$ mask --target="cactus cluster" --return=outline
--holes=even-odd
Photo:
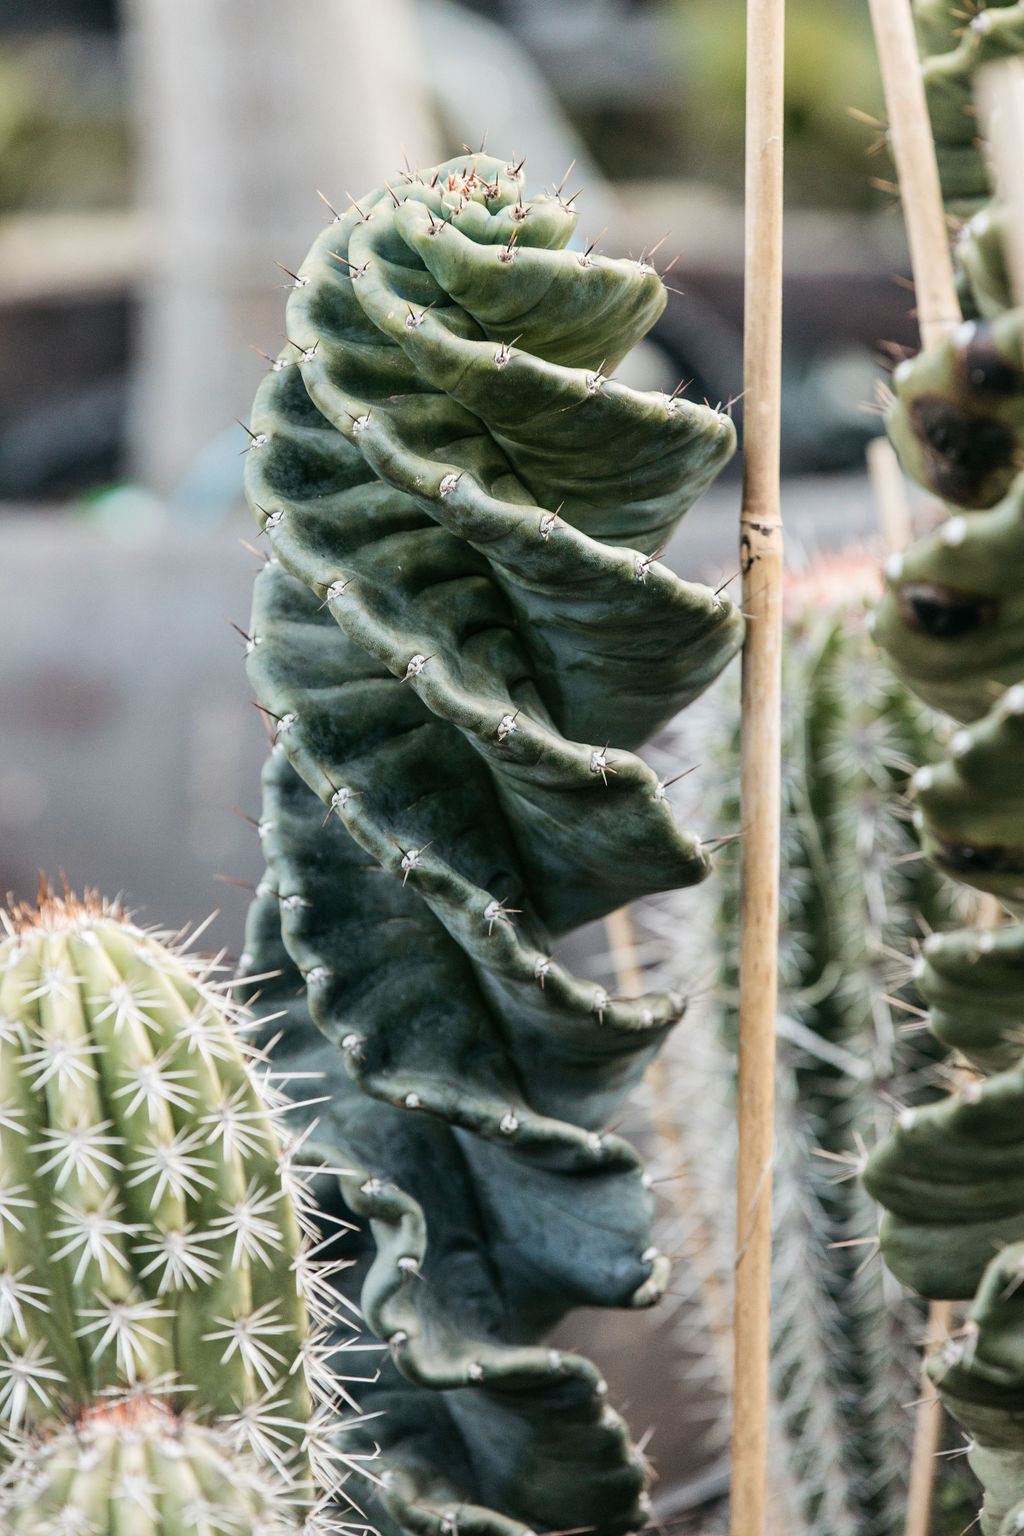
[[[338,1305],[328,1283],[337,1263],[321,1257],[306,1175],[278,1134],[283,1094],[243,1040],[246,1020],[222,983],[164,936],[138,928],[110,904],[44,893],[38,908],[5,912],[0,954],[0,1526],[14,1536],[80,1536],[117,1531],[170,1536],[242,1531],[275,1536],[324,1536],[364,1524],[339,1493],[352,1461],[335,1443],[344,1391],[334,1372]]]
[[[249,430],[246,489],[268,547],[248,639],[250,676],[273,730],[260,830],[268,871],[249,916],[244,965],[280,971],[266,998],[287,1010],[282,1059],[325,1071],[332,1099],[321,1120],[346,1165],[345,1204],[363,1231],[362,1260],[347,1278],[372,1336],[388,1347],[379,1377],[362,1395],[384,1449],[375,1517],[384,1528],[430,1533],[585,1527],[613,1536],[645,1521],[647,1472],[593,1365],[542,1340],[571,1306],[646,1306],[662,1295],[669,1264],[649,1243],[650,1200],[639,1155],[608,1127],[623,1096],[686,1005],[671,990],[625,1001],[571,974],[551,953],[557,936],[643,894],[699,881],[711,864],[701,838],[676,826],[659,777],[631,751],[707,685],[739,649],[743,620],[725,596],[675,577],[657,558],[677,521],[734,451],[729,416],[676,395],[637,392],[616,382],[613,369],[663,308],[665,291],[648,259],[613,259],[571,244],[577,215],[559,194],[525,197],[522,167],[480,154],[385,182],[326,227],[292,281],[284,349],[259,389]]]
[[[887,591],[875,615],[874,633],[897,673],[917,693],[956,721],[945,758],[921,766],[910,783],[923,847],[935,868],[983,894],[997,922],[930,936],[923,946],[918,985],[931,1010],[932,1030],[966,1062],[955,1093],[933,1106],[906,1106],[868,1164],[866,1185],[884,1206],[883,1253],[894,1274],[928,1298],[974,1299],[964,1328],[930,1359],[928,1368],[944,1401],[971,1436],[970,1460],[986,1488],[981,1524],[985,1536],[1009,1536],[1024,1529],[1024,1437],[1019,1407],[1024,1389],[1024,1340],[1019,1299],[1021,1242],[1024,1238],[1024,931],[1018,918],[1024,894],[1024,807],[1019,780],[1024,684],[1019,565],[1024,525],[1024,476],[1020,472],[1024,401],[1020,311],[1011,307],[1001,240],[1006,216],[986,205],[963,227],[956,250],[968,318],[946,342],[902,363],[895,373],[890,430],[906,469],[947,503],[948,519],[887,563]],[[994,6],[974,14],[956,51],[925,61],[941,160],[946,126],[955,119],[969,159],[982,167],[972,107],[973,65],[991,45],[1004,54],[1024,49],[1024,20],[1019,6]],[[939,79],[951,85],[950,118],[937,109],[934,86]],[[919,20],[938,15],[938,7],[918,6]],[[977,196],[985,194],[981,177],[971,183]]]
[[[925,933],[950,922],[949,885],[923,861],[904,792],[914,764],[943,750],[939,721],[894,678],[865,632],[866,611],[881,586],[874,551],[852,550],[818,558],[787,580],[784,659],[783,816],[779,1039],[773,1210],[773,1486],[788,1530],[801,1536],[896,1536],[903,1528],[913,1422],[904,1405],[917,1395],[922,1309],[872,1263],[875,1208],[855,1175],[885,1113],[878,1094],[917,1104],[942,1093],[937,1067],[945,1052],[923,1032],[916,986],[897,954],[919,945]],[[721,1153],[733,1106],[739,881],[737,863],[724,859],[697,913],[690,892],[644,902],[639,910],[645,934],[663,939],[657,975],[672,976],[684,933],[694,967],[718,954],[720,982],[690,1022],[684,1049],[669,1045],[670,1100],[696,1201],[704,1207],[703,1229],[663,1236],[663,1244],[687,1252],[696,1270],[709,1262],[693,1245],[705,1242],[730,1205],[732,1168]],[[738,709],[727,680],[659,744],[699,765],[678,787],[685,800],[715,799],[736,777],[738,738],[722,739],[722,721]],[[720,1288],[727,1289],[733,1255],[728,1241],[717,1258]],[[717,818],[725,826],[738,825],[739,807],[727,797]],[[946,1464],[948,1481],[961,1475],[956,1462]],[[693,714],[705,740],[694,740]]]

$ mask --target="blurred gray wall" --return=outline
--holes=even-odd
[[[415,0],[124,0],[139,146],[139,197],[148,216],[151,258],[142,296],[133,435],[138,478],[158,491],[169,491],[209,437],[246,412],[263,366],[250,344],[274,355],[282,344],[282,294],[275,284],[274,259],[294,270],[327,216],[316,190],[339,202],[380,181],[381,167],[401,164],[403,150],[425,165],[438,157],[433,122],[425,103]]]

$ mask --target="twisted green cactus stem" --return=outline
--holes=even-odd
[[[678,579],[657,561],[666,536],[734,449],[732,422],[707,407],[618,385],[612,369],[661,311],[665,292],[650,264],[568,249],[576,215],[555,196],[524,199],[521,169],[481,155],[385,183],[325,230],[298,271],[287,311],[288,345],[260,388],[252,417],[246,488],[273,554],[257,581],[248,667],[277,742],[264,774],[263,842],[269,873],[250,914],[246,962],[288,977],[271,995],[290,1014],[281,1048],[286,1062],[315,1060],[332,1085],[327,1124],[347,1166],[346,1204],[373,1235],[358,1280],[367,1324],[391,1355],[363,1407],[381,1406],[386,1471],[377,1512],[383,1524],[425,1533],[590,1527],[613,1536],[645,1520],[645,1469],[591,1364],[542,1345],[543,1334],[573,1305],[648,1305],[662,1293],[669,1266],[649,1245],[649,1202],[637,1153],[605,1127],[685,1002],[669,992],[624,1002],[575,977],[551,956],[554,937],[639,895],[702,879],[710,863],[700,837],[677,828],[657,777],[631,750],[710,682],[739,647],[743,621],[725,597]]]
[[[341,1484],[331,1439],[339,1424],[326,1328],[335,1322],[335,1304],[323,1290],[332,1269],[311,1254],[311,1216],[302,1170],[291,1163],[275,1128],[281,1100],[238,1037],[244,1021],[227,993],[187,957],[101,903],[46,896],[39,910],[5,913],[6,936],[0,943],[0,1524],[14,1533],[121,1531],[180,1534],[240,1528],[322,1534],[349,1529],[341,1511],[326,1507]]]

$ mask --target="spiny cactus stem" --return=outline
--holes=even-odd
[[[936,345],[960,323],[961,315],[957,297],[934,144],[931,131],[909,0],[869,0],[890,125],[890,135],[910,248],[921,336],[924,347]]]

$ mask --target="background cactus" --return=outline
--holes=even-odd
[[[79,1533],[126,1529],[167,1534],[235,1530],[324,1533],[350,1528],[343,1506],[329,1507],[346,1470],[332,1442],[342,1389],[332,1368],[327,1329],[336,1322],[336,1301],[324,1287],[335,1265],[313,1254],[315,1227],[302,1168],[291,1162],[275,1128],[282,1097],[239,1038],[245,1021],[222,984],[164,936],[139,929],[106,903],[43,894],[38,912],[21,907],[3,915],[7,935],[0,945],[0,1516],[11,1533]]]
[[[922,1305],[903,1293],[872,1259],[877,1213],[855,1174],[886,1115],[879,1093],[907,1105],[939,1096],[943,1050],[922,1031],[916,982],[897,955],[918,948],[928,930],[949,922],[952,906],[948,884],[922,861],[905,794],[913,764],[942,750],[937,720],[892,675],[865,633],[866,603],[878,593],[877,559],[868,551],[853,551],[819,559],[789,582],[785,653],[784,808],[780,1022],[774,1212],[773,1348],[774,1432],[772,1475],[785,1529],[810,1536],[902,1532],[914,1417],[905,1406],[917,1396]],[[668,1100],[701,1224],[687,1227],[673,1212],[662,1246],[689,1254],[695,1274],[707,1268],[709,1255],[695,1250],[724,1225],[727,1237],[710,1260],[727,1290],[732,1261],[728,1222],[731,1168],[721,1153],[733,1112],[735,1021],[737,867],[723,858],[712,890],[644,901],[638,909],[644,948],[660,982],[677,975],[679,934],[687,935],[682,964],[697,967],[717,953],[721,982],[693,1009],[684,1046],[670,1042]],[[698,766],[678,787],[682,802],[712,798],[735,777],[737,740],[722,742],[721,721],[736,708],[726,679],[688,715],[685,733],[666,732],[659,742],[668,763],[684,753]],[[963,1510],[961,1466],[944,1464],[946,1496]],[[736,825],[739,807],[727,799],[719,813],[723,825]]]
[[[1001,243],[1006,216],[986,207],[965,227],[956,249],[969,319],[948,339],[897,368],[890,431],[908,471],[948,502],[949,519],[887,564],[887,592],[877,612],[874,633],[906,684],[959,722],[944,761],[925,763],[911,781],[923,847],[937,868],[985,894],[997,922],[1017,911],[1024,891],[1024,813],[1018,785],[1024,665],[1018,629],[1019,582],[1005,564],[1017,560],[1024,490],[1019,451],[1024,397],[1019,310],[1012,310]],[[866,1186],[887,1208],[881,1231],[885,1260],[898,1277],[929,1298],[975,1299],[965,1328],[928,1361],[944,1401],[971,1435],[970,1460],[986,1488],[981,1524],[985,1536],[1009,1536],[1019,1529],[1024,1487],[1024,1444],[1018,1403],[1024,1384],[1024,1340],[1018,1315],[1018,1244],[1024,1235],[1023,1150],[1020,1144],[1024,1002],[1022,928],[1015,918],[1005,925],[932,935],[924,945],[919,985],[932,1010],[932,1030],[967,1061],[954,1095],[932,1106],[904,1108],[866,1167]],[[1024,27],[1018,5],[977,10],[955,52],[925,62],[925,72],[940,158],[952,127],[966,146],[961,159],[982,168],[971,95],[975,63],[1024,49]],[[972,196],[984,196],[983,180],[975,174]],[[947,195],[964,189],[943,179]]]
[[[648,1305],[662,1293],[669,1265],[649,1244],[650,1205],[639,1157],[607,1123],[686,1002],[670,990],[626,1002],[571,974],[551,956],[554,937],[641,894],[699,880],[710,866],[701,838],[676,827],[659,778],[630,751],[713,679],[740,645],[742,620],[726,597],[678,579],[657,561],[666,536],[734,449],[728,416],[673,395],[637,393],[613,381],[613,368],[661,311],[665,292],[650,263],[567,248],[576,214],[558,195],[525,198],[521,168],[479,154],[394,178],[328,226],[298,271],[287,311],[288,344],[261,387],[252,417],[246,488],[273,554],[258,579],[250,639],[249,672],[274,729],[261,829],[269,872],[250,914],[244,964],[282,971],[271,1000],[290,1010],[281,1052],[326,1070],[333,1098],[325,1122],[353,1176],[345,1181],[346,1204],[368,1231],[360,1281],[366,1323],[391,1356],[363,1399],[385,1448],[380,1523],[422,1532],[589,1526],[610,1536],[646,1519],[645,1469],[591,1364],[540,1342],[571,1306]]]

